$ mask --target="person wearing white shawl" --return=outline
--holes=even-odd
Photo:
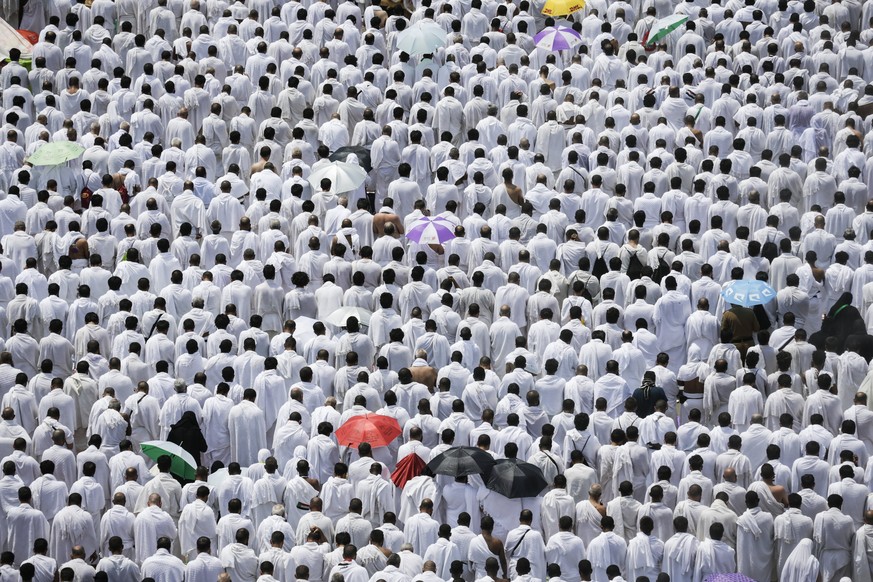
[[[423,557],[425,561],[433,561],[436,566],[436,572],[438,576],[444,579],[450,579],[452,576],[450,569],[453,562],[461,559],[461,554],[457,545],[450,540],[451,536],[451,526],[447,524],[441,524],[438,531],[438,537],[436,542],[426,549]],[[373,530],[381,536],[385,535],[379,530]]]
[[[738,433],[745,432],[750,424],[751,418],[754,414],[762,414],[764,409],[764,400],[762,395],[755,385],[756,377],[754,373],[747,373],[742,377],[743,384],[730,393],[727,410],[730,414],[735,427]]]
[[[685,323],[692,314],[691,307],[687,296],[677,291],[677,282],[674,276],[669,276],[664,279],[665,294],[655,302],[653,318],[658,332],[658,337],[661,342],[661,350],[669,354],[669,360],[675,367],[671,369],[676,370],[686,358]]]
[[[602,485],[595,483],[590,486],[588,493],[588,498],[577,503],[575,517],[576,527],[575,534],[581,538],[584,543],[586,548],[590,546],[591,542],[598,536],[601,530],[600,526],[602,519],[605,515],[605,506],[601,503],[602,491]]]
[[[125,544],[121,537],[113,536],[109,538],[107,547],[104,550],[104,557],[97,563],[96,570],[99,572],[106,572],[110,580],[122,582],[135,582],[141,580],[141,575],[140,568],[128,557],[124,554],[128,551],[132,552],[132,539],[130,548]]]
[[[722,491],[716,494],[711,506],[703,511],[699,518],[697,526],[697,537],[702,542],[711,536],[710,529],[714,524],[718,524],[721,528],[721,533],[718,539],[723,541],[732,548],[736,548],[737,522],[737,515],[728,504],[729,500],[729,496],[726,492]]]
[[[358,482],[355,488],[355,496],[361,500],[363,509],[362,516],[370,521],[374,528],[380,526],[385,511],[393,511],[395,507],[395,488],[393,483],[382,476],[383,466],[379,463],[373,462],[370,467],[369,474],[364,480]]]
[[[696,555],[696,566],[694,582],[703,582],[710,574],[726,574],[736,571],[736,554],[734,548],[721,540],[724,533],[724,527],[719,523],[713,523],[707,531],[709,537],[699,544]]]
[[[560,519],[565,516],[575,516],[575,499],[567,492],[567,480],[565,474],[559,474],[553,478],[553,488],[543,497],[540,508],[540,515],[541,529],[545,540],[550,540],[552,536],[560,532]]]
[[[391,126],[385,126],[380,137],[373,141],[371,149],[371,161],[374,171],[374,184],[376,195],[377,206],[381,205],[387,193],[389,184],[398,177],[397,169],[400,164],[400,147],[396,140],[392,138],[392,130]]]
[[[699,543],[696,537],[688,533],[688,520],[683,516],[674,517],[673,526],[676,532],[664,545],[664,561],[661,569],[669,575],[672,582],[693,582],[695,571],[696,555]]]
[[[406,539],[410,542],[418,553],[423,554],[426,549],[436,542],[438,538],[439,522],[432,517],[435,511],[435,503],[429,498],[424,498],[419,505],[419,511],[405,520],[405,524],[404,531],[406,535]]]
[[[800,541],[797,546],[788,557],[779,577],[780,582],[815,582],[819,580],[820,562],[815,556],[813,550],[813,543],[811,539],[807,538]]]
[[[811,125],[800,134],[799,143],[803,150],[803,160],[808,164],[818,155],[822,147],[832,148],[833,142],[833,138],[830,134],[827,120],[822,116],[814,115],[811,120]]]
[[[170,515],[162,510],[162,498],[157,494],[151,494],[148,498],[148,505],[137,515],[134,525],[134,536],[136,552],[136,561],[141,564],[147,558],[154,555],[157,549],[157,540],[163,536],[174,540],[177,536],[177,529]]]
[[[636,536],[637,530],[637,515],[642,504],[633,497],[634,487],[630,481],[624,480],[619,485],[618,490],[619,496],[610,501],[606,507],[607,515],[614,520],[616,533],[628,542]]]
[[[217,579],[218,575],[224,571],[221,560],[211,554],[211,543],[209,538],[202,537],[197,540],[197,557],[187,563],[185,574],[185,580],[188,582],[211,582]]]
[[[116,493],[113,497],[113,504],[110,509],[106,511],[101,519],[99,547],[104,556],[108,556],[111,552],[110,538],[118,537],[124,545],[123,555],[128,558],[133,559],[134,555],[134,532],[135,516],[125,507],[126,499],[124,493]]]
[[[265,473],[255,480],[252,497],[251,508],[251,515],[256,531],[263,520],[270,516],[275,505],[283,502],[284,498],[283,494],[287,484],[286,480],[278,470],[278,462],[276,458],[269,455],[269,451],[265,451],[267,456],[262,465],[257,465],[264,468]]]
[[[842,513],[842,498],[838,495],[829,495],[827,499],[828,505],[828,510],[818,514],[814,519],[813,530],[813,539],[816,543],[817,555],[821,565],[821,574],[823,582],[831,582],[848,574],[852,569],[853,538],[855,531],[853,521],[851,517]]]
[[[855,582],[869,582],[873,581],[873,510],[866,510],[864,516],[864,524],[855,532],[854,547],[853,574],[852,579]]]
[[[756,580],[769,580],[773,569],[773,516],[759,508],[760,499],[758,494],[753,491],[748,491],[745,498],[747,510],[737,520],[738,529],[737,538],[737,554],[738,558],[737,571]]]
[[[847,345],[847,350],[840,355],[838,359],[837,381],[838,395],[841,401],[841,409],[845,410],[849,408],[853,405],[853,400],[855,395],[864,382],[868,372],[868,367],[865,359]]]
[[[255,389],[247,388],[244,392],[242,401],[231,409],[228,416],[228,425],[230,437],[231,458],[245,466],[253,464],[257,458],[257,452],[261,449],[266,448],[266,415],[255,403],[257,396]]]
[[[81,507],[82,501],[81,494],[69,494],[67,506],[56,514],[52,523],[49,541],[50,545],[50,554],[54,556],[69,556],[73,545],[81,545],[85,548],[86,556],[91,557],[98,549],[98,541],[92,517]]]
[[[639,523],[639,531],[634,538],[630,540],[627,550],[627,566],[625,572],[629,580],[635,580],[641,576],[647,577],[651,580],[656,579],[660,571],[664,553],[664,543],[652,534],[654,523],[651,517],[643,516]]]
[[[279,582],[279,580],[273,576],[274,572],[277,567],[270,560],[259,560],[259,575],[256,582]],[[284,564],[279,564],[278,568],[280,571],[284,569]]]
[[[774,531],[777,559],[777,578],[783,581],[785,575],[783,571],[793,553],[804,541],[812,539],[813,529],[813,520],[802,514],[800,509],[804,499],[798,494],[793,493],[788,496],[789,508],[781,515],[774,519]]]
[[[786,488],[775,483],[775,472],[773,466],[769,463],[765,463],[760,470],[761,480],[751,483],[747,489],[749,492],[753,491],[758,494],[760,508],[775,518],[775,517],[784,513],[787,502],[787,493]]]
[[[780,374],[777,379],[778,390],[769,395],[765,403],[763,415],[768,429],[776,432],[780,426],[780,417],[784,414],[790,414],[796,431],[799,427],[800,421],[803,415],[804,398],[792,388],[792,377],[788,374]]]
[[[569,515],[563,515],[558,521],[559,531],[550,537],[545,550],[546,564],[558,564],[562,573],[562,579],[568,582],[580,582],[580,577],[578,571],[578,563],[586,556],[585,547],[581,539],[573,533],[573,518]]]
[[[48,539],[50,532],[50,526],[44,514],[32,506],[32,491],[26,487],[20,487],[17,493],[18,505],[9,505],[7,509],[6,524],[8,528],[8,536],[5,544],[7,549],[13,552],[16,557],[15,564],[20,564],[25,558],[29,556],[33,548],[34,541],[39,538]]]
[[[220,554],[221,563],[227,573],[231,575],[231,579],[237,582],[253,582],[257,579],[258,565],[258,558],[254,551],[249,547],[249,531],[244,528],[240,528],[235,533],[235,542],[224,547]]]
[[[197,490],[197,496],[194,502],[187,504],[181,513],[179,520],[179,548],[183,556],[190,560],[194,559],[197,554],[197,542],[200,537],[207,537],[214,545],[217,541],[216,517],[214,511],[209,504],[210,491],[208,487],[201,485]]]
[[[587,549],[587,558],[590,562],[593,569],[592,579],[599,582],[609,579],[606,574],[607,568],[613,565],[626,565],[627,555],[627,542],[613,531],[615,524],[612,517],[606,516],[601,519],[602,533],[592,540]]]
[[[169,580],[178,580],[184,578],[185,566],[183,562],[176,556],[170,553],[171,548],[173,544],[173,538],[165,536],[159,536],[155,542],[156,550],[141,562],[141,574],[144,579]]]
[[[868,499],[869,489],[867,485],[859,483],[855,481],[855,468],[850,463],[839,466],[838,472],[840,480],[831,484],[828,489],[828,495],[837,494],[843,499],[843,512],[853,518],[855,528],[859,527],[863,524],[862,517]]]
[[[167,455],[161,455],[157,461],[158,474],[145,484],[135,504],[134,513],[139,513],[144,510],[151,501],[151,495],[157,495],[165,512],[173,519],[177,519],[180,513],[181,497],[181,485],[169,472],[173,460]]]

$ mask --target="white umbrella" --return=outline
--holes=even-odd
[[[413,55],[433,54],[438,48],[445,46],[447,37],[445,30],[439,25],[433,22],[424,21],[420,21],[408,27],[398,35],[397,46],[397,50]]]
[[[321,180],[326,178],[331,180],[331,187],[330,191],[334,193],[340,193],[354,191],[365,182],[367,175],[366,171],[359,165],[340,161],[336,161],[320,167],[311,174],[308,180],[312,187],[317,191],[321,191]]]
[[[221,468],[210,474],[207,480],[207,484],[213,487],[218,487],[222,483],[229,477],[229,473],[227,468]]]
[[[303,316],[302,316],[295,319],[296,329],[294,333],[294,337],[297,342],[298,350],[302,351],[303,347],[309,340],[315,337],[315,334],[313,330],[313,325],[317,320]]]
[[[338,309],[329,314],[324,320],[327,323],[340,327],[345,326],[347,320],[351,317],[356,317],[359,321],[361,325],[368,325],[372,313],[360,307],[346,306]]]

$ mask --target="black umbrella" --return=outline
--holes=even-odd
[[[372,169],[370,150],[369,148],[361,146],[346,146],[338,148],[338,149],[329,155],[329,160],[334,161],[341,161],[345,162],[348,155],[353,154],[357,156],[359,164],[363,167],[365,171],[369,173]]]
[[[537,497],[548,485],[540,468],[530,463],[519,461],[515,459],[501,459],[496,462],[486,482],[486,487],[508,498]]]
[[[478,448],[472,447],[453,447],[438,455],[427,464],[428,469],[433,473],[456,477],[477,474],[487,475],[495,464],[493,457],[488,453]]]

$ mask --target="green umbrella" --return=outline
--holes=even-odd
[[[68,161],[76,159],[81,156],[85,149],[77,143],[69,141],[60,141],[45,144],[40,147],[28,158],[28,162],[34,166],[53,166],[62,164]]]
[[[647,38],[644,44],[651,44],[660,41],[672,32],[688,21],[688,15],[674,14],[661,19],[654,23],[654,24],[647,34]]]
[[[144,454],[151,459],[157,461],[159,457],[166,455],[172,458],[172,462],[170,472],[175,475],[184,479],[192,480],[195,478],[196,466],[196,462],[192,456],[178,445],[167,441],[156,440],[145,442],[141,444],[141,449]]]

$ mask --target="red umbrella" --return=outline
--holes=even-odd
[[[339,446],[355,447],[362,443],[368,443],[373,447],[386,446],[402,433],[397,420],[392,417],[375,414],[365,414],[352,417],[336,431],[335,435]]]
[[[399,461],[396,466],[395,470],[391,475],[391,479],[397,487],[402,489],[409,480],[421,475],[423,470],[426,465],[425,461],[416,453],[411,453]]]

